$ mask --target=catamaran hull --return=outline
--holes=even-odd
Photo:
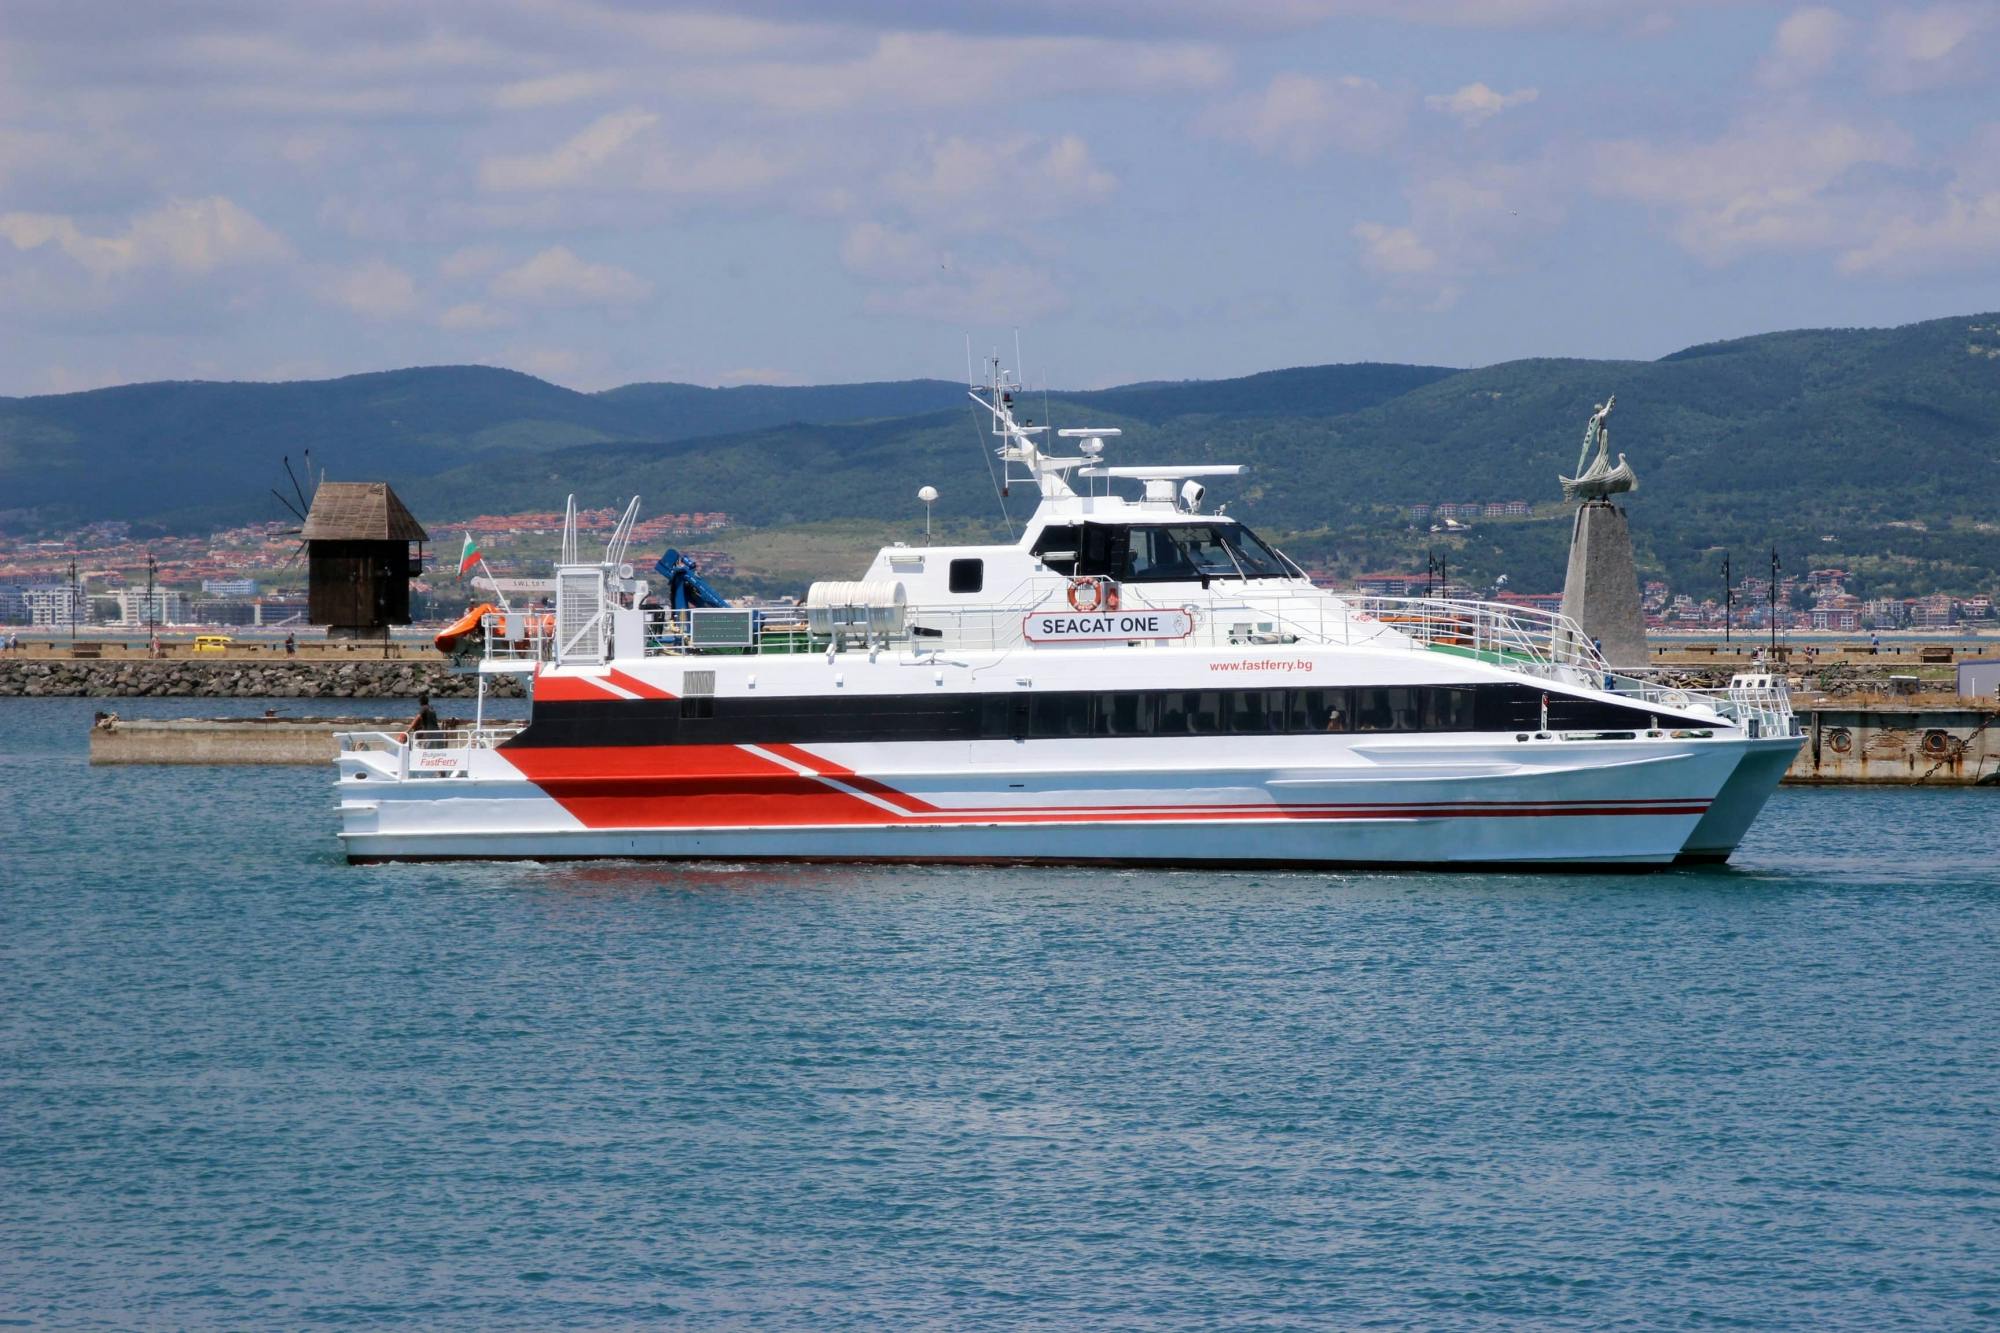
[[[1799,741],[1514,743],[1490,746],[1352,746],[1333,764],[1286,764],[1281,741],[1272,766],[1221,772],[1189,761],[1093,770],[1063,767],[1062,747],[1011,765],[924,772],[922,746],[828,747],[810,754],[790,747],[634,748],[540,756],[506,749],[476,752],[461,776],[369,782],[364,757],[343,761],[342,840],[349,860],[646,858],[650,859],[1289,866],[1664,866],[1686,857],[1725,859],[1771,791]]]

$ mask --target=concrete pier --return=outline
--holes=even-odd
[[[90,763],[94,765],[331,765],[337,753],[336,732],[369,730],[398,731],[407,725],[408,718],[312,718],[120,719],[105,714],[90,731]]]
[[[1783,780],[1790,785],[1867,785],[2000,786],[2000,709],[1963,704],[1907,705],[1865,703],[1808,707],[1799,712],[1808,739]]]

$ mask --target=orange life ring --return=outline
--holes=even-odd
[[[1095,578],[1085,577],[1071,580],[1068,591],[1068,600],[1073,610],[1086,613],[1095,612],[1103,605],[1104,589],[1101,581]],[[1089,594],[1088,605],[1085,604],[1083,595],[1087,589]]]

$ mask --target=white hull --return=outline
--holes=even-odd
[[[611,858],[1098,863],[1182,865],[1665,865],[1683,857],[1725,858],[1775,785],[1799,741],[1518,741],[1510,737],[1475,738],[1273,738],[1264,748],[1296,751],[1295,762],[1219,771],[1198,766],[1199,741],[986,743],[974,748],[1002,752],[1009,762],[943,772],[918,768],[940,745],[831,746],[804,761],[748,747],[744,762],[796,780],[788,791],[721,798],[731,822],[703,818],[718,807],[686,794],[699,776],[643,774],[588,780],[591,789],[613,786],[612,806],[598,807],[521,778],[502,750],[475,752],[465,777],[342,783],[343,844],[354,860],[457,858]],[[617,823],[617,810],[667,811],[672,828],[653,818]],[[1123,767],[1076,768],[1086,748],[1096,763],[1125,759]]]

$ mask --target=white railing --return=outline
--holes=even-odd
[[[1203,592],[1165,598],[1131,583],[1120,588],[1123,610],[1180,610],[1189,613],[1194,632],[1172,644],[1212,647],[1298,644],[1451,653],[1563,685],[1607,691],[1671,712],[1702,705],[1726,719],[1756,723],[1760,735],[1789,735],[1793,716],[1781,677],[1738,677],[1726,690],[1686,690],[1611,669],[1577,622],[1558,613],[1518,605],[1440,598],[1345,596],[1316,589],[1264,589],[1220,583]],[[641,615],[643,645],[610,644],[617,657],[793,653],[889,647],[917,652],[1060,651],[1060,646],[1031,644],[1024,634],[1027,616],[1063,606],[1066,580],[1006,605],[910,605],[903,608],[900,629],[887,633],[856,625],[831,635],[810,628],[804,608],[648,610]],[[486,657],[495,662],[525,664],[553,660],[557,649],[554,618],[546,611],[489,614],[483,626]]]
[[[420,731],[375,731],[339,733],[337,737],[340,753],[378,753],[387,756],[395,765],[398,778],[463,776],[468,770],[472,751],[495,748],[521,731],[526,723],[506,723],[494,725]]]
[[[555,618],[552,612],[542,611],[491,613],[483,617],[481,627],[483,657],[489,661],[524,663],[547,661],[553,659],[556,642]]]

